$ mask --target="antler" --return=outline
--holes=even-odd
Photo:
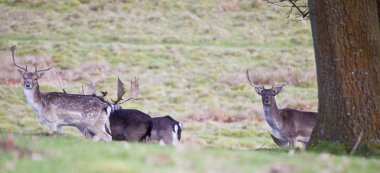
[[[288,78],[282,85],[278,86],[275,87],[277,88],[281,87],[281,88],[287,85],[288,85],[291,75],[291,70],[292,69],[288,68]],[[274,88],[274,84],[273,82],[272,88]]]
[[[288,85],[291,75],[291,71],[289,67],[288,70],[288,78],[282,85],[274,87],[274,83],[273,82],[272,89],[275,93],[273,94],[275,95],[279,94],[282,90],[282,89],[284,86]]]
[[[257,85],[254,84],[251,79],[249,73],[249,69],[247,69],[246,72],[246,76],[248,80],[250,85],[256,88],[261,87],[259,88],[264,88],[264,86],[261,82],[261,86]]]
[[[261,86],[257,85],[254,84],[251,79],[249,75],[249,69],[247,69],[246,74],[248,80],[251,86],[253,86],[257,94],[258,93],[260,96],[262,93],[262,92],[265,88],[263,84],[261,82]]]
[[[122,80],[118,79],[118,100],[114,103],[117,104],[121,104],[126,102],[130,100],[136,100],[140,98],[138,98],[139,90],[139,80],[136,76],[134,80],[130,80],[131,85],[130,94],[128,97],[128,98],[121,102],[119,101],[123,100],[122,97],[125,93],[124,84],[120,81]]]
[[[15,61],[15,53],[16,45],[12,45],[11,48],[11,50],[13,62],[14,65],[25,72],[27,72],[27,66],[24,68],[18,65]]]
[[[46,69],[40,70],[39,71],[35,65],[35,73],[37,73],[47,71],[54,67],[55,66],[52,66]]]

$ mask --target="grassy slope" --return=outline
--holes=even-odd
[[[378,160],[374,159],[339,157],[327,154],[302,153],[294,155],[290,155],[281,150],[269,151],[222,150],[218,149],[180,146],[176,148],[170,147],[162,147],[154,145],[128,144],[114,142],[112,143],[102,143],[82,140],[75,138],[65,136],[57,137],[50,137],[35,135],[16,135],[15,139],[21,146],[27,146],[35,151],[34,155],[21,158],[13,158],[9,153],[5,153],[1,150],[0,164],[4,167],[0,172],[37,172],[41,173],[48,172],[153,172],[249,172],[261,172],[278,170],[280,168],[285,172],[376,172],[380,167]]]
[[[169,163],[163,170],[175,167],[185,172],[184,166],[202,173],[213,160],[214,170],[231,170],[239,169],[249,172],[255,167],[265,169],[269,167],[267,160],[274,160],[280,164],[290,164],[318,162],[317,166],[311,165],[301,169],[311,169],[317,172],[330,165],[317,160],[322,156],[314,154],[304,154],[289,159],[286,153],[278,152],[239,151],[275,147],[266,131],[262,116],[261,100],[247,83],[244,72],[249,67],[255,80],[269,85],[274,81],[279,82],[284,81],[287,67],[291,67],[293,72],[291,83],[277,99],[279,107],[289,107],[307,110],[316,110],[317,100],[313,54],[310,29],[307,21],[294,22],[284,18],[286,10],[265,4],[260,1],[244,1],[228,3],[216,0],[170,1],[165,0],[136,2],[132,1],[111,3],[104,0],[90,1],[20,1],[16,3],[6,0],[0,1],[0,32],[0,46],[2,62],[0,66],[0,124],[0,131],[46,134],[46,127],[41,124],[36,115],[27,105],[23,96],[20,78],[11,64],[9,48],[12,43],[17,43],[17,59],[20,64],[33,64],[43,67],[54,64],[56,69],[48,73],[40,82],[44,91],[58,90],[55,72],[59,73],[67,91],[74,93],[80,92],[81,85],[91,80],[102,90],[106,90],[115,97],[116,75],[126,81],[134,76],[140,76],[142,100],[125,104],[124,107],[137,108],[155,116],[169,114],[183,122],[185,126],[183,143],[185,149],[178,151],[171,148],[158,149],[154,146],[131,145],[131,149],[125,150],[121,144],[98,144],[88,141],[70,139],[79,136],[75,130],[66,127],[65,132],[70,138],[53,138],[22,136],[15,137],[22,143],[33,137],[33,149],[42,150],[46,147],[53,153],[66,153],[50,156],[54,159],[46,159],[42,162],[25,160],[17,163],[17,169],[52,169],[67,164],[78,155],[80,162],[69,169],[83,169],[90,171],[94,168],[85,166],[93,159],[95,167],[103,162],[121,169],[147,170],[158,165],[144,163],[157,162],[148,159],[148,153],[152,152],[159,157],[161,151],[170,158]],[[332,157],[336,161],[353,163],[352,169],[370,168],[374,160],[340,158]],[[226,164],[225,155],[230,155],[235,164]],[[217,148],[221,149],[194,149],[194,146]],[[173,163],[180,151],[180,163]],[[109,155],[105,154],[109,148],[116,148]],[[143,162],[133,161],[134,156],[140,158]],[[3,152],[0,157],[4,163]],[[186,157],[190,158],[189,164]]]

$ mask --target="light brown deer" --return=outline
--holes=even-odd
[[[111,137],[105,130],[105,125],[108,124],[109,108],[110,105],[100,97],[86,95],[68,94],[61,92],[40,92],[38,80],[43,76],[45,72],[52,68],[52,67],[42,70],[38,70],[36,66],[34,72],[28,72],[27,66],[24,68],[16,64],[15,59],[15,44],[11,48],[13,62],[21,76],[23,78],[24,94],[28,103],[38,114],[41,121],[49,127],[49,134],[53,134],[60,131],[62,126],[74,126],[79,130],[87,137],[92,137],[96,140],[110,141]]]
[[[279,109],[276,103],[275,96],[281,92],[283,87],[287,85],[289,79],[283,84],[279,86],[275,86],[274,83],[270,89],[266,89],[263,84],[257,85],[253,83],[251,79],[249,74],[249,70],[247,68],[246,75],[249,83],[254,89],[262,98],[262,103],[263,105],[265,118],[270,128],[270,133],[273,140],[276,144],[282,147],[289,145],[294,149],[296,141],[302,142],[304,149],[307,145],[309,140],[317,118],[317,113],[313,112],[306,112],[287,108],[283,109]],[[288,77],[290,78],[291,74],[290,69],[289,70]]]

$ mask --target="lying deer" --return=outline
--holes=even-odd
[[[131,80],[131,86],[130,95],[127,99],[123,100],[122,96],[126,93],[123,82],[118,78],[118,85],[117,100],[113,101],[112,108],[112,112],[109,117],[110,125],[110,131],[113,140],[122,141],[144,142],[150,136],[152,127],[151,121],[151,117],[149,115],[142,112],[138,110],[132,109],[122,109],[120,105],[125,102],[134,99],[138,99],[139,86],[138,79],[133,80],[135,81]]]
[[[112,112],[110,116],[110,125],[111,133],[113,140],[138,141],[147,141],[158,142],[162,141],[166,144],[171,144],[176,145],[179,141],[181,137],[181,133],[182,127],[181,123],[180,123],[169,116],[151,118],[149,115],[141,111],[134,109],[122,109],[120,105],[121,104],[132,99],[136,99],[139,91],[139,87],[138,80],[131,81],[131,87],[130,96],[125,100],[121,102],[122,97],[125,93],[124,85],[123,82],[118,79],[118,97],[116,101],[113,101],[112,108]]]
[[[177,121],[168,115],[167,116],[159,117],[153,117],[152,120],[152,128],[151,137],[147,140],[154,142],[158,142],[158,143],[162,142],[167,145],[177,145],[181,139],[181,135],[182,129],[183,128],[182,124]]]
[[[259,94],[262,98],[262,103],[263,105],[265,118],[270,128],[270,133],[273,140],[276,144],[282,147],[289,144],[293,149],[297,140],[302,143],[305,148],[307,145],[309,140],[317,118],[317,113],[313,112],[306,112],[287,108],[283,109],[279,109],[276,103],[275,96],[279,94],[282,90],[282,88],[288,84],[288,80],[283,84],[279,86],[272,85],[271,89],[266,89],[262,84],[260,86],[253,83],[249,75],[249,71],[247,69],[246,75],[250,85],[253,87],[257,94]],[[288,72],[289,79],[291,75],[290,68]]]
[[[27,66],[24,68],[16,64],[15,59],[15,44],[11,48],[13,62],[21,76],[23,78],[24,94],[28,103],[38,114],[41,121],[49,127],[49,134],[60,132],[62,126],[73,126],[80,130],[85,137],[89,137],[88,133],[89,131],[93,134],[91,136],[96,140],[110,141],[111,137],[105,130],[105,126],[108,121],[107,107],[110,106],[103,100],[101,98],[83,95],[67,94],[60,92],[40,92],[38,80],[43,76],[45,72],[51,69],[52,67],[46,69],[38,70],[36,66],[34,72],[28,72]]]

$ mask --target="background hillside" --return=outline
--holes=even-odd
[[[274,82],[281,83],[286,79],[287,67],[292,69],[291,83],[277,98],[279,107],[288,107],[316,111],[317,103],[317,95],[314,63],[310,29],[308,21],[296,21],[286,18],[286,10],[260,1],[124,1],[24,1],[4,1],[0,7],[1,14],[0,19],[0,44],[2,63],[0,69],[0,109],[0,128],[5,131],[30,132],[46,132],[46,127],[40,124],[36,114],[27,104],[23,96],[21,78],[13,66],[9,49],[12,44],[17,44],[16,56],[19,64],[29,65],[29,69],[33,69],[33,64],[42,69],[54,64],[54,69],[48,72],[40,82],[43,91],[60,91],[56,74],[60,75],[64,88],[70,93],[82,93],[81,86],[92,81],[100,90],[109,92],[108,98],[115,98],[117,75],[126,82],[136,76],[140,78],[141,87],[140,92],[141,100],[123,104],[124,108],[136,108],[155,116],[168,114],[185,123],[184,143],[223,147],[252,148],[272,146],[265,129],[260,98],[248,84],[244,71],[249,68],[252,76],[256,82],[262,82],[268,86]],[[67,132],[76,134],[75,130],[68,128]],[[252,139],[259,134],[261,138]]]
[[[287,9],[268,4],[261,0],[224,1],[218,0],[198,0],[180,1],[160,0],[156,1],[140,0],[109,1],[105,0],[50,0],[0,0],[0,118],[0,139],[6,139],[9,133],[13,133],[17,144],[38,151],[33,156],[18,161],[11,154],[0,151],[0,164],[7,170],[18,172],[50,172],[58,170],[72,172],[147,172],[165,172],[169,170],[179,172],[270,172],[284,168],[285,172],[349,172],[379,170],[377,159],[337,157],[327,154],[303,153],[289,156],[286,150],[271,150],[276,147],[269,136],[263,117],[261,99],[248,84],[244,70],[249,69],[255,82],[271,86],[273,82],[279,84],[287,78],[287,68],[293,69],[290,83],[276,98],[279,106],[312,111],[317,111],[317,93],[314,58],[309,21],[286,18]],[[82,84],[95,83],[99,91],[109,91],[108,99],[115,98],[117,75],[126,83],[137,75],[140,79],[140,100],[123,104],[123,108],[137,108],[153,116],[170,115],[184,123],[182,146],[177,148],[146,145],[115,143],[98,143],[87,141],[73,128],[64,128],[64,136],[46,137],[47,127],[41,124],[36,113],[26,104],[20,77],[12,63],[10,48],[11,44],[17,44],[16,59],[20,65],[29,65],[29,69],[33,69],[33,65],[43,68],[55,65],[40,81],[42,91],[60,91],[57,78],[57,73],[68,93],[82,93]],[[76,160],[76,164],[72,165],[72,160]]]

